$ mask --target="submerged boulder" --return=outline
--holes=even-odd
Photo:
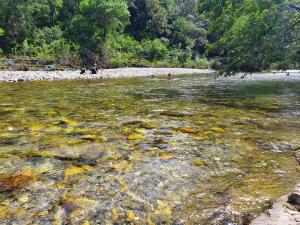
[[[12,191],[18,188],[20,188],[26,186],[26,185],[34,180],[34,176],[31,169],[24,169],[19,173],[15,174],[6,176],[1,175],[0,178],[0,192]]]
[[[124,126],[135,126],[141,128],[152,129],[156,126],[155,125],[148,121],[138,120],[132,120],[130,121],[125,122],[121,125]]]
[[[195,128],[191,127],[183,127],[179,129],[181,132],[186,133],[192,133],[190,134],[194,133],[197,133],[198,132]]]
[[[295,188],[295,190],[289,195],[288,199],[288,203],[289,203],[295,207],[299,212],[300,210],[300,184],[298,184]]]
[[[280,152],[295,151],[300,150],[300,144],[296,143],[293,143],[284,141],[281,141],[277,142],[267,142],[269,143],[258,142],[261,147],[266,150],[276,152]]]

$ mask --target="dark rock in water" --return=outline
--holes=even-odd
[[[183,133],[187,133],[192,134],[193,133],[197,133],[197,130],[191,127],[183,127],[178,129]]]
[[[278,142],[260,143],[259,143],[260,145],[263,149],[275,152],[280,152],[295,151],[300,150],[300,146],[299,144],[291,143],[283,141]]]
[[[18,139],[13,137],[11,138],[0,138],[0,146],[11,146],[15,145],[18,141]]]
[[[186,111],[181,112],[165,111],[163,112],[162,112],[159,114],[173,117],[177,117],[192,116],[193,114],[188,112],[184,112]]]
[[[67,214],[71,214],[73,212],[81,208],[72,202],[70,201],[66,201],[62,203],[62,206],[64,210],[65,210]]]
[[[139,148],[142,150],[146,151],[151,150],[151,145],[146,143],[141,143],[140,145],[139,143]]]
[[[228,190],[224,190],[226,191],[222,191],[216,192],[216,195],[222,198],[227,199],[229,197]]]
[[[161,144],[165,144],[166,143],[164,139],[161,137],[154,137],[153,140],[153,144],[156,145]]]
[[[151,129],[155,127],[154,125],[149,122],[147,122],[139,120],[134,120],[126,122],[125,122],[121,125],[124,126],[137,126],[141,128]]]
[[[300,165],[300,150],[299,150],[297,151],[296,151],[295,155],[296,159],[299,163]]]
[[[295,207],[299,212],[300,210],[300,184],[298,184],[295,189],[294,192],[289,195],[288,199],[288,203],[289,203]]]
[[[164,129],[159,129],[159,130],[155,132],[155,134],[168,135],[172,135],[174,132],[172,130],[166,129],[162,128]]]
[[[243,216],[242,217],[242,221],[244,225],[247,225],[251,223],[251,220],[252,222],[255,218],[255,214],[251,213],[248,213]]]
[[[168,145],[166,144],[160,144],[156,145],[157,148],[162,149],[167,149],[168,147]]]
[[[81,166],[88,165],[93,166],[91,165],[96,165],[97,163],[98,158],[86,158],[84,159],[78,159],[76,163],[77,165]]]

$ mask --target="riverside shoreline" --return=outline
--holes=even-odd
[[[215,71],[208,69],[201,69],[179,68],[119,68],[117,69],[109,69],[99,70],[98,74],[92,74],[88,73],[84,74],[80,74],[80,70],[74,71],[0,71],[0,82],[22,82],[40,80],[64,80],[87,79],[113,78],[136,77],[142,77],[164,75],[171,73],[172,75],[187,74],[203,74],[212,73]]]

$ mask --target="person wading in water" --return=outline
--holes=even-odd
[[[170,73],[168,73],[167,78],[167,80],[172,80],[173,78],[172,74]]]

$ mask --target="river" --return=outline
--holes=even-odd
[[[153,79],[147,78],[64,81],[37,81],[26,83],[0,83],[0,224],[154,224],[246,224],[256,215],[268,208],[275,199],[289,192],[300,179],[300,168],[295,156],[300,147],[300,74],[291,74],[289,78],[281,76],[277,79],[271,74],[261,74],[243,79],[239,77],[214,79],[212,75],[183,75],[169,81],[161,77]]]

